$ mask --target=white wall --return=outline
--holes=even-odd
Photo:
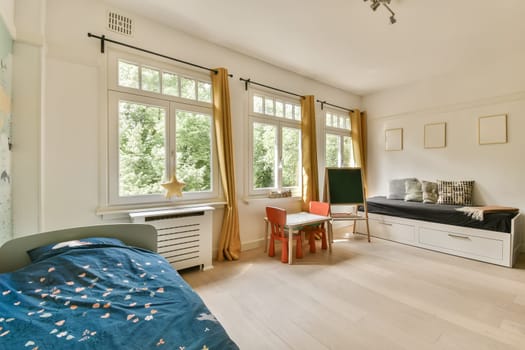
[[[14,13],[15,5],[15,1],[13,0],[0,0],[0,15],[3,19],[6,26],[12,38],[16,38],[15,17],[15,11]]]
[[[13,107],[12,138],[13,142],[12,155],[13,227],[15,237],[20,232],[30,233],[39,231],[40,213],[40,161],[41,91],[41,79],[42,55],[41,48],[37,46],[15,41],[14,50],[14,74],[15,78],[13,82]],[[24,101],[18,104],[14,101]]]
[[[13,233],[17,235],[38,232],[41,228],[41,194],[42,188],[41,183],[43,175],[41,169],[42,137],[45,97],[45,88],[41,85],[45,84],[45,0],[17,0],[14,12],[14,18],[17,30],[17,37],[14,44],[13,114],[12,128],[13,152],[12,172],[13,176]]]
[[[446,179],[475,179],[474,204],[489,204],[515,206],[525,212],[525,188],[522,184],[525,171],[525,139],[522,134],[525,129],[525,68],[522,64],[524,57],[502,55],[503,60],[484,67],[474,65],[466,70],[368,96],[363,99],[363,103],[369,114],[369,187],[371,195],[387,194],[388,179],[412,176],[427,180]],[[477,139],[478,117],[503,113],[508,115],[508,144],[479,145]],[[447,146],[442,149],[423,149],[425,123],[447,122]],[[404,149],[400,151],[384,151],[385,129],[403,127],[404,135]]]
[[[45,62],[45,110],[42,114],[42,160],[42,171],[38,174],[20,174],[21,181],[34,181],[35,177],[42,176],[42,187],[41,230],[100,223],[102,219],[94,213],[100,203],[101,183],[99,174],[101,167],[104,123],[106,119],[105,56],[100,54],[99,41],[87,38],[87,33],[104,34],[108,37],[210,67],[227,67],[234,76],[230,81],[235,157],[235,164],[241,228],[241,239],[245,248],[261,243],[264,227],[262,219],[267,200],[243,202],[243,196],[247,154],[247,121],[245,107],[248,96],[239,77],[248,78],[302,94],[312,94],[336,104],[360,108],[360,97],[345,92],[193,37],[147,20],[135,14],[123,12],[133,17],[135,28],[134,37],[123,37],[105,30],[105,17],[108,9],[103,2],[88,0],[48,0],[46,10],[45,42],[47,51]],[[214,248],[216,248],[223,211],[219,209],[214,212]],[[275,199],[270,203],[297,210],[300,202],[285,199]],[[19,229],[18,235],[30,233]]]

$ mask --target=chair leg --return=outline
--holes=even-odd
[[[325,230],[323,230],[322,233],[322,249],[325,250],[327,249],[327,235]]]
[[[275,241],[273,236],[271,237],[270,238],[270,245],[268,251],[268,255],[271,257],[275,256]]]
[[[297,240],[296,257],[297,258],[303,258],[302,243],[302,241],[299,237]]]
[[[281,240],[282,244],[281,245],[281,262],[284,263],[288,263],[288,244],[287,240]]]
[[[316,232],[311,232],[310,231],[309,236],[310,253],[316,253],[315,233]]]

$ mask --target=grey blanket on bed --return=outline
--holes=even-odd
[[[502,212],[484,214],[484,221],[476,220],[467,215],[456,210],[462,206],[450,205],[428,204],[417,202],[406,202],[402,200],[390,200],[383,196],[371,197],[367,199],[368,212],[385,215],[438,223],[495,231],[511,233],[511,222],[516,213]]]

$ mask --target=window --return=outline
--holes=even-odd
[[[108,145],[109,155],[108,174],[109,204],[126,204],[160,202],[166,201],[164,195],[165,191],[160,184],[168,180],[172,174],[176,174],[178,180],[185,183],[182,200],[196,200],[219,197],[217,174],[211,99],[212,99],[211,83],[208,77],[194,72],[185,71],[177,67],[111,51],[109,58],[108,81],[109,91],[109,141]]]
[[[347,167],[354,166],[354,162],[352,144],[350,134],[351,127],[350,122],[350,117],[346,114],[325,108],[325,167]]]
[[[300,193],[301,179],[301,132],[300,127],[301,109],[299,100],[287,98],[258,91],[251,89],[250,93],[249,114],[250,136],[250,148],[249,195],[262,195],[275,190],[290,189],[296,195]]]

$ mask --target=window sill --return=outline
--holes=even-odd
[[[262,201],[275,203],[284,202],[301,201],[301,197],[297,196],[288,197],[272,198],[264,196],[265,197],[257,197],[253,196],[255,197],[245,197],[241,200],[246,204],[249,204],[253,202],[253,203],[262,202]]]
[[[214,208],[221,208],[227,203],[224,201],[217,201],[215,202],[185,204],[163,205],[144,205],[122,206],[112,206],[100,207],[95,211],[96,215],[101,216],[102,220],[109,219],[129,219],[129,214],[134,213],[148,211],[155,211],[175,209],[190,208],[195,207],[210,206]]]

